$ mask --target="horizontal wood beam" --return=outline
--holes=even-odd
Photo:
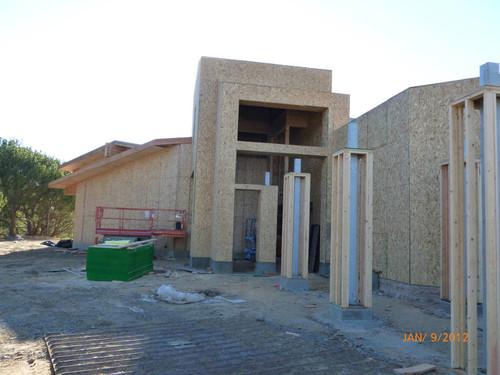
[[[261,191],[265,189],[274,189],[274,187],[269,186],[265,185],[249,184],[235,184],[234,186],[235,190],[246,190],[257,191]]]
[[[493,92],[499,94],[500,94],[500,87],[496,86],[482,86],[478,89],[470,92],[460,97],[450,101],[450,105],[453,106],[464,104],[467,100],[471,100],[473,101],[478,100],[483,98],[483,97],[486,92]]]
[[[268,143],[238,141],[236,147],[237,151],[253,154],[278,155],[296,157],[294,156],[299,156],[317,158],[323,158],[327,157],[329,153],[328,148],[324,147],[305,146],[295,145],[291,145]]]

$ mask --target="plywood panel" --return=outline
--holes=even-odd
[[[188,209],[188,199],[177,200],[179,190],[185,192],[189,192],[189,183],[187,179],[178,179],[177,174],[187,174],[189,173],[180,169],[177,160],[179,146],[171,146],[133,161],[127,164],[111,170],[104,174],[98,175],[84,182],[79,184],[75,215],[75,239],[86,246],[93,244],[95,235],[95,210],[97,206],[104,206],[134,208],[167,208]],[[189,163],[184,163],[184,167],[189,169]],[[182,146],[188,146],[186,151],[189,155],[189,145]],[[182,248],[176,250],[185,250],[185,243]]]
[[[289,66],[242,61],[206,57],[202,57],[200,61],[199,75],[202,80],[211,81],[228,81],[251,85],[270,86],[290,88],[315,91],[330,92],[332,81],[332,75],[331,71],[325,70],[295,67]]]
[[[410,153],[411,157],[410,178],[410,205],[412,210],[410,227],[411,233],[411,283],[423,285],[439,286],[441,277],[440,261],[441,257],[440,214],[440,196],[439,180],[440,168],[439,163],[449,159],[448,134],[448,105],[451,98],[456,97],[477,87],[478,79],[469,79],[458,81],[418,87],[410,89],[409,104],[411,128],[410,133]],[[479,123],[479,111],[471,110],[471,121]],[[479,131],[474,135],[479,141]]]
[[[357,119],[360,147],[374,148],[374,245],[373,259],[375,267],[382,271],[382,276],[399,281],[432,286],[438,286],[440,282],[440,215],[439,164],[448,158],[448,103],[452,98],[477,86],[478,79],[465,80],[410,88],[400,93]],[[334,133],[340,144],[344,138],[347,130],[345,126]],[[478,114],[476,110],[471,115],[474,121],[478,120]],[[479,140],[479,134],[476,130],[475,138]]]
[[[349,121],[349,95],[331,93],[331,72],[327,71],[207,58],[201,58],[195,96],[195,118],[193,142],[194,151],[194,214],[191,245],[192,256],[211,256],[214,261],[226,261],[230,259],[233,232],[234,196],[232,189],[236,179],[236,183],[263,183],[258,168],[251,168],[245,173],[236,164],[234,146],[242,153],[291,156],[314,156],[320,159],[328,159],[333,138],[333,129]],[[253,105],[286,109],[290,111],[303,110],[310,112],[306,122],[303,118],[295,124],[302,127],[313,122],[321,129],[299,134],[302,142],[323,147],[291,146],[237,141],[239,105]],[[329,193],[327,178],[329,173],[324,162],[318,162],[314,169],[321,169],[321,177],[318,177],[321,198],[315,198],[314,204],[322,207],[323,199],[328,205]],[[329,213],[320,212],[319,217],[322,226],[327,226]],[[207,243],[212,249],[207,251]],[[322,248],[326,245],[322,239]]]
[[[195,110],[198,114],[196,119],[193,137],[193,161],[194,177],[193,188],[194,192],[193,215],[191,231],[191,242],[190,247],[191,257],[209,257],[211,244],[211,227],[213,200],[213,189],[214,183],[213,176],[213,172],[215,168],[215,143],[217,115],[218,86],[217,82],[205,80],[198,77],[198,83],[197,90],[199,101],[195,101]]]
[[[276,263],[276,239],[277,217],[277,204],[278,190],[277,186],[263,186],[259,195],[258,219],[258,223],[257,244],[257,261],[264,263]]]
[[[268,158],[264,156],[238,155],[236,161],[236,184],[264,184],[265,178],[265,173],[268,167]]]

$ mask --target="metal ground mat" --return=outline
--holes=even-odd
[[[392,368],[382,362],[367,357],[349,348],[339,339],[331,340],[326,337],[299,332],[288,332],[279,326],[246,318],[233,318],[159,323],[94,330],[82,333],[64,334],[47,334],[45,338],[55,375],[73,374],[274,374],[390,374]]]

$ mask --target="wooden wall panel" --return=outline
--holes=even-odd
[[[448,103],[453,98],[478,86],[477,78],[409,88],[356,119],[359,129],[359,147],[374,149],[373,246],[373,263],[374,269],[381,272],[381,277],[401,282],[429,286],[439,286],[441,278],[440,202],[441,198],[439,181],[440,163],[449,160],[448,135]],[[339,148],[347,133],[347,127],[343,127],[335,131],[335,146]],[[476,110],[472,115],[474,120],[479,118]],[[479,131],[474,136],[479,140]]]
[[[190,172],[178,168],[179,147],[185,148],[184,157],[189,157],[183,166],[189,170],[190,144],[159,149],[156,153],[149,154],[132,162],[91,178],[78,184],[77,200],[75,214],[75,241],[80,247],[84,248],[94,243],[95,231],[95,210],[97,206],[104,206],[134,208],[172,208],[188,210],[189,178],[185,177]],[[185,250],[186,243],[178,242],[179,250]]]

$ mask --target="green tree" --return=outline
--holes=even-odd
[[[5,203],[0,209],[0,226],[8,229],[8,233],[11,237],[16,234],[31,235],[50,235],[55,236],[71,234],[74,205],[74,197],[64,195],[62,191],[48,188],[48,182],[61,177],[65,174],[57,170],[59,161],[27,147],[23,147],[18,140],[0,139],[0,191],[3,195]]]

